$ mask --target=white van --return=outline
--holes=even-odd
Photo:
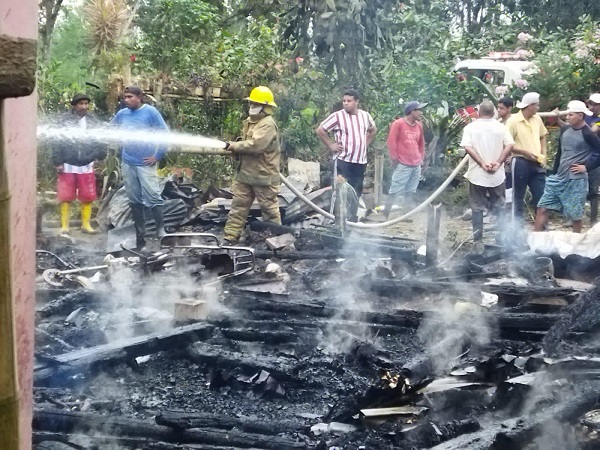
[[[516,54],[511,52],[493,52],[490,56],[479,59],[469,59],[458,62],[454,67],[455,72],[463,73],[467,75],[476,76],[487,84],[494,86],[501,86],[505,85],[510,86],[517,80],[522,78],[526,74],[530,73],[533,67],[531,62],[523,60],[517,59]]]

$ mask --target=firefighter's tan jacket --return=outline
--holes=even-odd
[[[234,152],[239,155],[239,162],[235,179],[240,182],[255,186],[279,185],[280,146],[278,136],[278,128],[272,116],[262,113],[257,116],[251,116],[244,120],[243,127],[242,141],[236,142]]]

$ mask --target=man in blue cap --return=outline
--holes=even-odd
[[[387,142],[389,155],[394,167],[394,171],[383,215],[388,218],[392,208],[398,196],[402,195],[405,199],[405,204],[409,204],[417,189],[421,175],[421,168],[425,154],[425,144],[423,128],[421,121],[423,113],[422,109],[428,104],[410,100],[405,106],[404,110],[405,116],[394,121],[391,125]]]

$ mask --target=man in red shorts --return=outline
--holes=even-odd
[[[58,200],[60,202],[61,234],[69,233],[70,203],[77,199],[81,202],[81,232],[94,235],[97,231],[90,224],[92,209],[92,202],[97,199],[96,190],[96,183],[93,165],[94,161],[106,158],[106,146],[98,142],[90,142],[84,143],[77,141],[73,142],[63,141],[53,149],[52,161],[58,174],[57,186]],[[100,125],[100,120],[89,110],[90,98],[85,94],[79,93],[74,96],[71,102],[72,108],[60,118],[64,127],[78,127],[86,129]]]

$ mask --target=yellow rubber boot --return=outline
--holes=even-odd
[[[61,202],[60,205],[60,213],[61,227],[60,232],[61,234],[68,233],[69,231],[70,206],[70,202]]]
[[[92,203],[81,203],[81,217],[82,223],[81,228],[81,232],[88,234],[97,234],[97,230],[93,229],[90,223],[92,211]]]

